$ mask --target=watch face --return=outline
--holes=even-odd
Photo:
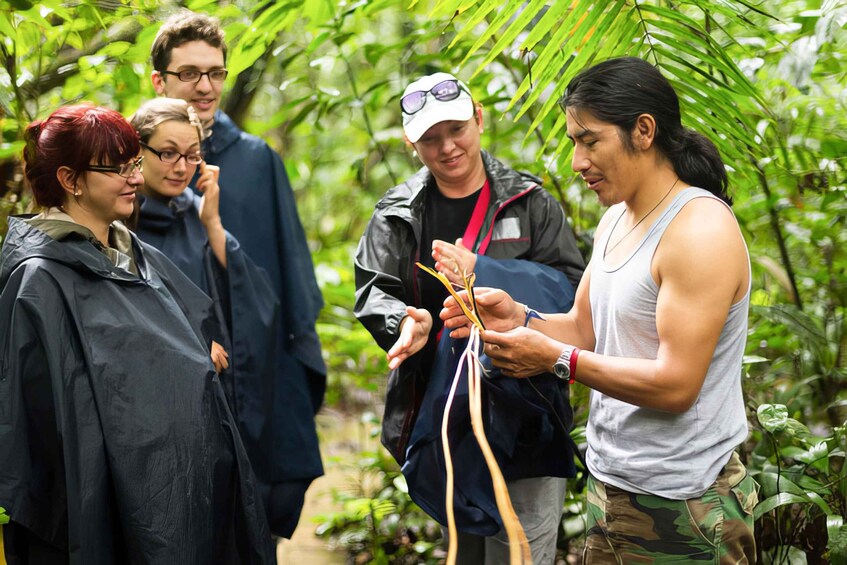
[[[553,371],[559,379],[569,381],[571,378],[571,374],[570,365],[571,357],[575,348],[566,345],[553,367]]]
[[[559,378],[563,380],[568,380],[570,377],[570,368],[569,364],[559,361],[554,364],[553,368],[555,375]]]

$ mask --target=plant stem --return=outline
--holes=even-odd
[[[796,278],[785,240],[782,231],[778,212],[774,206],[773,197],[766,174],[762,168],[758,163],[754,163],[760,183],[766,198],[770,223],[771,227],[775,234],[780,253],[781,259],[790,283],[793,295],[792,299],[797,308],[802,311],[803,307],[796,281]]]
[[[366,129],[380,156],[380,160],[385,166],[393,185],[399,184],[398,179],[390,165],[386,152],[382,145],[377,138],[364,102],[361,106],[362,113]],[[359,89],[356,81],[355,74],[349,60],[343,52],[342,47],[339,45],[339,56],[345,64],[346,72],[354,97],[360,101]]]

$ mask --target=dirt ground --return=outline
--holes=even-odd
[[[352,416],[324,407],[317,418],[325,475],[314,481],[307,492],[303,510],[298,526],[290,540],[282,540],[277,547],[277,561],[279,565],[342,565],[346,563],[346,557],[344,551],[335,551],[328,547],[326,543],[315,535],[315,530],[318,524],[314,521],[315,517],[338,510],[333,502],[331,493],[333,489],[341,489],[347,487],[354,478],[340,465],[339,461],[348,460],[361,450],[367,448],[373,448],[376,441],[367,437],[364,426],[359,422],[357,416]]]

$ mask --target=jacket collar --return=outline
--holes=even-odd
[[[61,242],[26,221],[26,217],[9,217],[9,229],[0,254],[0,287],[4,284],[11,272],[21,263],[29,259],[40,258],[58,262],[78,271],[92,274],[103,278],[138,283],[140,278],[130,272],[113,264],[111,258],[97,248],[83,230],[63,230]],[[139,246],[136,237],[122,226],[121,237],[128,236],[137,262],[141,258]]]
[[[541,183],[540,178],[524,173],[519,173],[511,169],[495,158],[483,149],[482,154],[483,164],[489,181],[492,205],[497,206],[521,194],[527,190]],[[423,167],[405,182],[389,190],[377,204],[375,208],[389,210],[395,214],[408,219],[419,215],[419,208],[422,204],[421,194],[426,186],[435,179],[427,168]]]
[[[165,232],[172,226],[175,221],[180,221],[186,212],[191,209],[195,196],[191,188],[187,188],[184,192],[174,198],[163,199],[148,197],[142,195],[138,196],[140,216],[144,223],[146,229],[156,232]]]
[[[482,156],[487,175],[490,180],[490,186],[492,193],[492,202],[499,206],[501,204],[521,194],[534,186],[540,186],[541,179],[527,173],[520,173],[508,167],[488,153],[483,151]]]
[[[214,121],[211,128],[211,134],[206,143],[206,150],[213,154],[218,154],[237,141],[243,132],[232,120],[229,116],[220,110],[217,110],[214,117]]]

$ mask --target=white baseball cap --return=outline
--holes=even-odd
[[[418,79],[410,84],[405,90],[401,99],[402,116],[404,131],[409,141],[413,143],[417,142],[429,128],[438,123],[451,120],[464,121],[471,119],[474,113],[473,101],[466,85],[450,73],[438,72]],[[422,106],[412,114],[407,113],[403,101],[407,96],[416,93],[420,93],[422,97]],[[448,81],[455,82],[458,92],[455,98],[447,100],[440,100],[437,95],[445,90],[449,93],[454,92],[449,83],[440,91],[434,87]]]

